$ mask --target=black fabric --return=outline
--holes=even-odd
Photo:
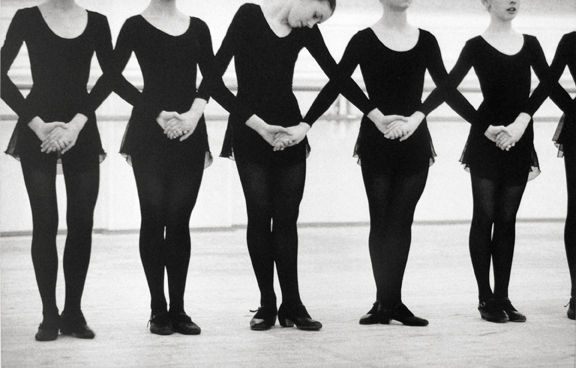
[[[508,175],[516,177],[519,181],[529,172],[533,178],[539,173],[539,165],[533,142],[534,134],[532,120],[519,141],[510,151],[503,151],[483,135],[489,125],[510,125],[522,111],[531,115],[539,108],[548,95],[547,88],[537,88],[531,96],[531,69],[533,69],[540,80],[544,80],[548,72],[548,65],[538,40],[534,36],[524,35],[524,44],[520,51],[513,55],[503,54],[492,46],[481,36],[470,39],[464,47],[444,86],[450,88],[455,88],[463,79],[471,68],[474,68],[480,83],[483,99],[478,111],[478,117],[471,122],[471,128],[465,148],[460,161],[470,168],[474,168],[484,177]]]
[[[568,200],[567,208],[568,206],[565,228],[564,237],[566,253],[571,277],[571,296],[576,298],[576,145],[568,145],[565,150],[565,154],[564,158],[565,162],[567,186]]]
[[[167,271],[170,301],[170,311],[175,313],[184,312],[184,294],[190,257],[191,244],[189,228],[190,217],[198,196],[200,186],[203,175],[204,161],[202,157],[198,157],[187,165],[157,157],[150,156],[145,159],[133,156],[132,164],[137,186],[141,212],[141,222],[139,244],[141,258],[151,296],[151,305],[152,315],[168,311],[164,291],[164,272]]]
[[[287,37],[278,37],[269,26],[260,6],[253,4],[244,4],[239,8],[215,57],[216,74],[221,77],[233,57],[235,61],[235,70],[238,81],[238,91],[236,97],[221,83],[213,83],[211,95],[215,100],[231,113],[222,150],[221,156],[266,163],[274,159],[277,163],[290,165],[295,162],[304,160],[309,150],[307,139],[296,145],[277,152],[252,129],[244,124],[254,113],[269,124],[288,127],[298,125],[303,119],[292,86],[295,64],[301,49],[306,48],[329,78],[340,79],[336,63],[328,51],[318,27],[293,29]],[[353,81],[349,78],[346,82],[349,99],[366,112],[372,110],[370,103]]]
[[[576,82],[576,31],[564,35],[559,44],[550,68],[549,82],[552,88],[550,96],[555,103],[562,109],[565,114],[561,120],[554,136],[554,140],[562,153],[565,145],[574,145],[576,141],[576,99],[571,99],[569,94],[557,84],[558,80],[567,66],[573,78]]]
[[[201,118],[193,134],[183,142],[178,139],[172,140],[165,136],[161,127],[156,123],[156,118],[162,110],[182,113],[188,111],[196,98],[209,99],[207,87],[196,89],[198,67],[205,79],[212,80],[209,76],[213,74],[213,52],[210,33],[206,24],[198,18],[191,17],[188,29],[182,35],[172,36],[153,26],[140,14],[126,20],[119,34],[115,49],[115,58],[114,91],[134,107],[123,140],[120,152],[132,156],[163,155],[174,160],[186,161],[195,156],[204,156],[209,150],[205,120]],[[141,69],[144,81],[144,88],[141,92],[124,78],[121,74],[133,52],[136,57]]]
[[[424,190],[428,174],[428,167],[417,173],[412,173],[408,175],[371,166],[362,161],[362,173],[369,204],[370,219],[369,250],[377,292],[377,300],[383,305],[390,308],[396,306],[401,300],[402,281],[408,257],[411,241],[411,229],[415,208]]]
[[[90,258],[94,209],[98,195],[99,183],[99,175],[98,156],[92,156],[91,169],[78,171],[73,170],[64,162],[63,167],[67,198],[67,210],[66,214],[67,230],[63,261],[66,291],[64,311],[75,315],[81,311],[81,300]],[[58,261],[56,238],[58,227],[58,213],[56,193],[56,161],[53,161],[51,166],[39,166],[27,158],[22,158],[21,164],[32,211],[33,226],[32,247],[32,257],[36,278],[42,301],[44,316],[53,316],[58,312],[55,291],[57,277]]]
[[[40,151],[41,142],[27,125],[33,117],[38,116],[46,122],[69,122],[78,112],[86,115],[88,120],[79,135],[76,145],[60,158],[78,167],[88,162],[96,154],[104,155],[94,113],[94,111],[111,92],[112,48],[110,31],[106,17],[98,13],[88,11],[88,22],[85,30],[80,36],[70,39],[59,37],[48,27],[38,7],[19,9],[10,24],[2,50],[1,71],[1,98],[18,114],[19,119],[8,146],[6,152],[16,157],[24,156],[40,161],[56,160],[59,156],[57,152],[47,155]],[[8,72],[23,43],[27,46],[30,61],[33,85],[29,95],[25,98],[8,76]],[[104,74],[88,94],[87,89],[91,61],[95,52]]]
[[[522,183],[511,181],[505,176],[495,179],[483,177],[472,166],[471,171],[472,190],[474,207],[469,239],[470,254],[478,287],[480,301],[486,301],[493,296],[500,299],[507,298],[515,241],[515,230],[516,216],[527,182],[527,174]],[[490,267],[493,261],[494,273],[494,293],[490,285]]]
[[[273,285],[274,273],[274,265],[276,265],[282,293],[282,303],[289,305],[297,305],[301,304],[298,286],[297,265],[298,240],[297,223],[300,203],[303,195],[306,172],[306,160],[291,165],[263,164],[254,162],[237,160],[236,163],[245,197],[248,217],[247,232],[247,240],[248,248],[261,295],[261,306],[276,306],[276,298]]]

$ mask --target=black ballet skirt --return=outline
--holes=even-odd
[[[110,71],[112,60],[112,46],[109,26],[106,17],[98,13],[88,11],[88,21],[85,30],[76,38],[63,38],[55,34],[46,23],[39,8],[33,7],[18,10],[10,24],[2,50],[2,86],[1,90],[3,100],[18,114],[19,118],[7,148],[6,153],[18,158],[23,157],[29,158],[31,163],[42,164],[61,160],[74,167],[80,169],[95,162],[102,161],[105,157],[98,130],[94,111],[111,92],[111,85],[106,73]],[[58,153],[45,154],[40,151],[41,141],[27,125],[33,117],[39,116],[44,122],[68,122],[78,113],[84,114],[88,119],[84,127],[80,132],[75,146],[62,156]],[[33,85],[29,94],[25,99],[7,74],[23,43],[26,43],[29,54]],[[91,61],[95,52],[104,74],[97,82],[89,94],[87,90]]]
[[[548,71],[547,63],[539,43],[535,37],[524,34],[524,44],[519,52],[513,55],[501,53],[480,36],[467,41],[456,64],[450,74],[450,83],[454,86],[458,85],[470,69],[474,68],[479,80],[484,99],[479,108],[477,116],[471,123],[470,132],[460,160],[467,168],[473,168],[478,175],[488,178],[508,177],[520,180],[528,175],[528,181],[540,174],[538,158],[533,143],[534,136],[533,121],[530,121],[521,139],[508,151],[501,150],[483,134],[490,125],[510,125],[520,113],[524,112],[532,116],[546,98],[548,93],[545,88],[537,88],[530,96],[531,84],[531,68],[533,68],[540,80],[544,80]]]
[[[175,111],[181,113],[188,111],[196,98],[209,99],[209,95],[205,88],[196,89],[197,70],[199,66],[204,77],[211,74],[213,55],[210,32],[206,24],[198,18],[190,17],[189,27],[183,34],[175,36],[166,33],[150,24],[143,16],[137,15],[126,20],[120,32],[115,50],[115,92],[134,107],[123,138],[120,151],[129,161],[131,157],[139,157],[143,159],[155,158],[167,162],[191,163],[203,158],[207,167],[212,161],[207,135],[206,123],[203,115],[192,135],[183,141],[168,138],[155,120],[161,111]],[[133,51],[143,73],[144,87],[142,93],[121,75]]]

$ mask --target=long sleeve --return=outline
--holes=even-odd
[[[217,83],[217,79],[214,67],[214,54],[210,31],[207,25],[202,22],[201,28],[199,31],[199,36],[200,50],[198,63],[202,76],[202,82],[198,89],[197,97],[208,101],[210,97],[210,92],[213,88],[213,84]]]
[[[86,115],[95,111],[110,94],[112,91],[112,81],[114,69],[113,62],[113,50],[110,29],[107,18],[102,15],[100,21],[101,23],[96,29],[95,52],[100,66],[103,73],[98,79],[90,92],[87,102],[80,112]]]
[[[306,47],[330,80],[318,95],[303,119],[303,121],[311,125],[327,110],[334,101],[340,92],[351,102],[365,114],[373,110],[374,106],[351,77],[354,70],[358,64],[358,56],[361,51],[357,46],[357,42],[354,42],[354,36],[348,45],[340,64],[336,64],[329,51],[317,26],[310,31]]]
[[[570,49],[576,47],[576,45],[570,45],[569,35],[564,35],[559,44],[549,70],[547,81],[550,89],[550,97],[556,105],[566,113],[576,114],[576,101],[572,99],[568,93],[558,83],[559,78],[560,78],[569,62],[570,57],[574,57],[576,52],[572,49]]]
[[[244,101],[242,101],[229,90],[223,82],[222,77],[236,51],[240,35],[246,34],[246,30],[244,27],[250,25],[250,20],[245,18],[245,7],[241,7],[236,14],[233,19],[222,42],[221,46],[214,58],[214,72],[211,78],[204,78],[200,87],[200,91],[206,88],[210,91],[210,96],[229,112],[237,115],[241,121],[246,121],[256,112]]]
[[[532,116],[539,108],[549,95],[549,87],[545,82],[549,72],[549,68],[543,51],[537,39],[533,37],[530,37],[531,47],[531,66],[540,81],[538,86],[532,93],[522,111]],[[528,42],[527,38],[526,42]]]
[[[27,34],[26,30],[30,25],[25,22],[24,10],[18,10],[14,16],[8,28],[4,44],[1,49],[1,86],[0,91],[1,97],[6,103],[19,117],[21,121],[28,123],[35,115],[30,106],[18,88],[8,76],[8,72],[19,52]]]
[[[431,36],[426,53],[427,61],[427,68],[436,86],[436,87],[430,94],[422,104],[419,110],[426,115],[438,107],[442,102],[446,101],[451,108],[467,121],[472,122],[474,121],[477,113],[475,109],[463,95],[455,88],[440,88],[448,77],[443,61],[440,48],[435,37]]]
[[[131,19],[129,19],[124,24],[119,34],[114,52],[112,75],[111,77],[113,81],[113,90],[122,98],[129,103],[134,106],[138,105],[142,100],[142,93],[134,85],[127,81],[125,77],[122,74],[132,54],[135,40],[135,36],[133,33],[133,28],[130,23]]]
[[[473,53],[469,40],[465,45],[460,54],[458,59],[453,68],[439,88],[442,90],[439,93],[449,96],[455,92],[459,94],[457,88],[472,67]],[[457,102],[457,108],[451,104],[451,107],[465,120],[472,124],[476,123],[477,119],[477,112],[467,100],[465,104],[460,106]],[[452,99],[446,96],[447,102]]]

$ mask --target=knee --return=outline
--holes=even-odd
[[[271,203],[267,201],[259,201],[249,204],[247,207],[247,217],[249,226],[260,226],[265,225],[269,226],[271,221],[272,217]]]

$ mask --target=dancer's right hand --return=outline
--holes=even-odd
[[[39,117],[34,117],[28,124],[29,128],[34,132],[41,141],[44,141],[53,130],[60,127],[60,128],[65,127],[66,123],[57,121],[55,122],[46,123]]]
[[[390,132],[390,130],[395,128],[399,124],[406,122],[409,118],[399,115],[385,115],[378,109],[374,109],[367,115],[370,120],[374,123],[377,128],[382,134],[386,134]]]
[[[490,125],[483,134],[490,140],[496,143],[497,138],[500,133],[508,134],[508,133],[505,126],[499,125],[501,126],[496,126]]]
[[[165,130],[167,125],[169,121],[178,117],[178,113],[173,111],[166,111],[162,110],[156,118],[156,121],[160,127],[164,130]]]

